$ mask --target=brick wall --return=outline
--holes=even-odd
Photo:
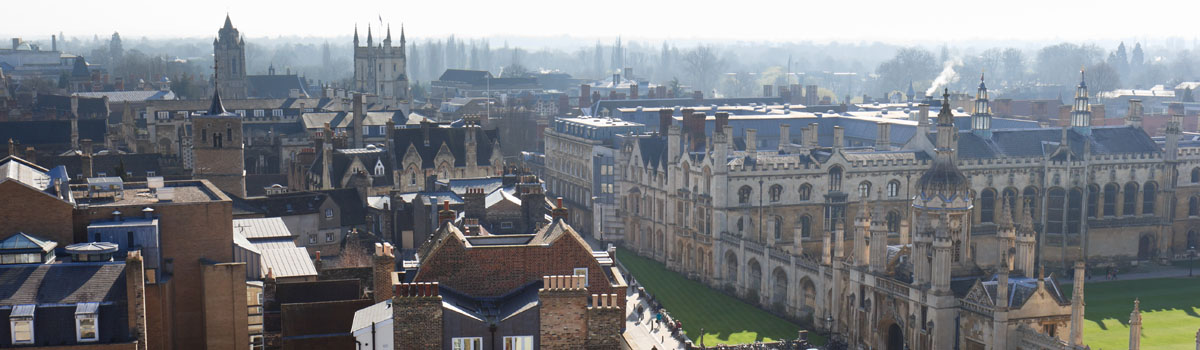
[[[418,350],[443,348],[442,343],[443,314],[442,299],[438,292],[439,284],[435,283],[408,283],[395,285],[393,302],[393,324],[395,349],[411,349]]]
[[[71,225],[72,205],[16,181],[5,181],[0,184],[0,193],[5,194],[5,200],[0,202],[0,240],[5,239],[19,231],[40,238],[56,241],[61,248],[76,242]]]
[[[625,305],[623,295],[619,295],[607,294],[602,295],[592,294],[592,305],[586,309],[587,319],[587,335],[586,348],[591,349],[617,349],[621,347],[623,330],[625,323]]]
[[[245,275],[245,263],[222,263],[202,266],[202,271],[204,320],[204,342],[207,348],[214,349],[249,349],[249,338]]]

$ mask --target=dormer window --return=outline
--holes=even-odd
[[[99,303],[94,302],[78,303],[75,314],[76,322],[76,333],[78,342],[94,342],[98,340],[98,311]]]
[[[34,344],[34,312],[37,305],[30,304],[16,305],[10,314],[10,325],[12,344],[16,345],[21,344]]]
[[[381,161],[382,160],[377,160],[374,171],[375,176],[383,176],[385,172],[385,168]]]

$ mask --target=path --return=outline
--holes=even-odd
[[[1102,283],[1114,281],[1131,280],[1166,278],[1191,277],[1193,272],[1186,267],[1172,266],[1152,265],[1146,264],[1150,266],[1143,266],[1139,267],[1138,271],[1129,273],[1119,272],[1116,280],[1109,280],[1102,274],[1093,274],[1090,279],[1086,280],[1086,283]],[[1196,276],[1200,276],[1200,267],[1194,271]]]
[[[645,350],[656,349],[660,350],[677,349],[687,349],[673,337],[664,325],[660,323],[651,331],[652,315],[647,303],[639,297],[639,293],[631,292],[631,287],[627,292],[627,313],[625,338],[633,350]],[[643,311],[639,316],[638,311],[639,304],[643,307]]]

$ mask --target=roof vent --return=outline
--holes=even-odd
[[[118,244],[107,242],[88,242],[86,243],[79,243],[70,245],[65,248],[67,253],[71,256],[72,261],[79,262],[99,262],[112,261],[113,254],[117,252],[118,248]]]

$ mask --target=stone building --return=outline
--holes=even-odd
[[[244,99],[248,97],[248,89],[245,53],[245,41],[237,29],[233,27],[231,20],[227,14],[223,27],[219,30],[217,38],[213,40],[214,52],[214,64],[217,76],[221,77],[216,88],[218,92],[223,92],[227,98],[236,99]]]
[[[718,121],[711,145],[688,148],[699,134],[670,125],[665,134],[628,137],[617,156],[619,214],[625,221],[624,243],[638,253],[664,262],[668,267],[719,288],[725,288],[769,308],[878,347],[900,342],[912,348],[945,348],[947,338],[964,347],[1020,342],[1074,346],[1071,301],[1064,300],[1053,277],[1041,278],[1039,270],[1070,271],[1079,259],[1094,267],[1182,257],[1198,238],[1194,217],[1200,216],[1196,187],[1200,182],[1200,145],[1181,144],[1177,124],[1161,146],[1152,140],[1130,115],[1128,126],[1092,127],[1086,85],[1080,82],[1070,126],[1063,128],[991,129],[987,89],[980,81],[970,130],[959,130],[945,100],[932,134],[927,108],[921,108],[916,135],[900,146],[847,147],[844,128],[835,127],[828,148],[809,124],[802,127],[801,144],[793,144],[789,126],[782,123],[778,149],[758,150],[754,129],[745,130],[743,149],[733,147],[731,128]],[[970,329],[936,328],[938,324],[953,325],[957,316],[973,320]],[[1011,296],[999,305],[997,285]],[[908,256],[934,256],[938,264]],[[881,138],[889,134],[885,124],[879,124]],[[1190,174],[1192,181],[1173,174]]]
[[[354,48],[354,90],[360,92],[372,95],[379,103],[393,109],[404,107],[410,102],[408,79],[406,72],[405,34],[402,26],[399,46],[392,46],[392,39],[389,25],[386,36],[380,44],[376,46],[369,26],[365,46],[360,46],[358,31],[356,26],[353,40]]]
[[[240,115],[226,111],[222,103],[219,93],[215,91],[208,113],[192,118],[192,133],[191,147],[194,158],[193,174],[195,178],[208,180],[222,190],[240,198],[246,197],[244,150],[242,120]]]

